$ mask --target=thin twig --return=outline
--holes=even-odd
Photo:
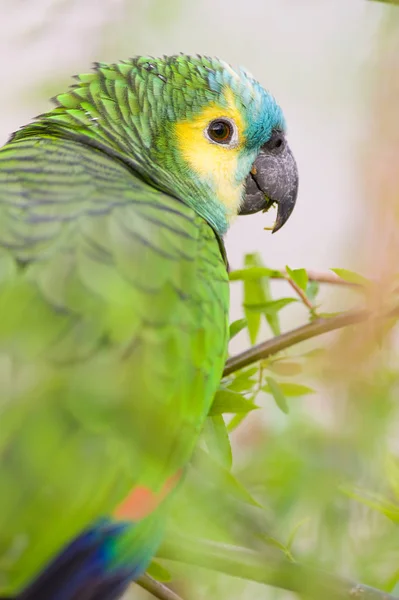
[[[361,290],[365,289],[366,285],[360,282],[348,281],[343,279],[333,272],[322,272],[306,269],[309,281],[321,284],[328,284],[354,288]],[[286,270],[273,270],[269,277],[272,279],[286,279]],[[396,286],[392,291],[393,294],[399,294],[399,286]],[[378,285],[378,281],[374,280],[370,280],[370,284]]]
[[[264,359],[298,343],[337,329],[363,322],[369,319],[373,316],[372,312],[365,309],[348,311],[340,314],[334,317],[326,318],[319,318],[309,323],[254,346],[228,359],[225,366],[223,376],[226,376],[244,367]],[[399,312],[399,307],[388,310],[381,314],[374,316],[380,318],[393,318],[398,316]]]
[[[304,305],[310,310],[313,315],[315,311],[315,308],[312,303],[306,295],[305,293],[297,284],[292,278],[286,275],[285,277],[284,277],[299,297]]]
[[[271,555],[250,550],[250,549],[201,540],[193,540],[180,536],[163,544],[158,554],[162,558],[189,564],[241,578],[258,582],[298,593],[312,600],[397,600],[399,599],[383,591],[350,581],[288,560],[276,552]]]
[[[337,285],[347,287],[353,287],[357,288],[362,289],[363,286],[359,283],[351,282],[345,280],[340,277],[333,272],[322,272],[311,270],[306,269],[308,280],[316,283]],[[279,279],[277,280],[286,279],[286,269],[272,269],[268,277],[271,279]],[[237,281],[241,281],[238,278]],[[234,269],[232,271],[234,274]]]
[[[309,281],[312,281],[318,283],[324,283],[328,284],[339,285],[349,287],[353,287],[362,288],[361,284],[347,281],[343,279],[334,273],[313,271],[311,270],[306,270],[308,277]]]
[[[172,590],[163,584],[157,581],[153,578],[146,574],[144,574],[135,582],[144,589],[160,600],[181,600],[183,599],[179,596]]]

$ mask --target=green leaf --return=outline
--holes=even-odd
[[[228,432],[223,416],[219,415],[214,416],[209,416],[206,420],[204,430],[204,438],[209,451],[213,458],[224,467],[231,470],[232,464],[232,454]]]
[[[364,286],[369,286],[371,282],[366,278],[361,275],[349,270],[341,268],[333,268],[332,271],[342,279],[350,283],[359,285]]]
[[[311,394],[315,393],[314,389],[308,386],[300,384],[292,383],[287,383],[283,382],[285,383],[280,383],[280,387],[286,396],[299,396]]]
[[[312,302],[314,302],[318,294],[320,287],[317,281],[309,281],[306,288],[305,292],[308,299]]]
[[[301,356],[304,358],[312,358],[319,357],[325,355],[326,351],[326,349],[324,348],[318,347],[320,348],[315,348],[309,351],[302,354]]]
[[[269,277],[274,276],[280,272],[261,266],[255,266],[237,270],[229,272],[229,277],[230,281],[258,280],[264,277]]]
[[[273,397],[277,405],[285,414],[289,414],[289,407],[287,401],[283,392],[279,384],[271,377],[267,377],[266,380],[268,384],[268,391]],[[262,388],[266,391],[264,387]]]
[[[245,398],[242,394],[223,388],[217,391],[214,397],[213,403],[209,412],[209,416],[219,415],[228,413],[232,414],[243,413],[247,413],[258,408],[253,402]]]
[[[272,301],[272,297],[269,276],[264,275],[258,282],[257,293],[253,298],[251,303],[264,303]],[[264,312],[263,314],[274,336],[281,334],[281,330],[278,315],[275,311],[273,314],[268,314]],[[265,268],[258,254],[254,253],[245,255],[245,266],[249,268]],[[255,316],[259,321],[259,328],[261,321],[261,315],[259,314]],[[244,303],[247,301],[244,293]],[[248,318],[249,311],[245,313]],[[244,284],[244,290],[245,292],[245,282]]]
[[[281,299],[271,301],[265,304],[262,308],[262,312],[266,315],[273,315],[275,314],[290,304],[298,302],[297,298],[287,297],[285,298],[279,298]]]
[[[263,508],[252,496],[239,480],[228,470],[222,465],[214,460],[214,457],[206,452],[198,446],[195,451],[193,464],[201,471],[213,479],[220,487],[224,492],[228,492],[233,496],[251,505]]]
[[[393,503],[389,500],[378,494],[365,490],[350,489],[343,486],[339,489],[345,494],[351,498],[358,501],[379,512],[395,523],[399,523],[399,505]]]
[[[286,270],[288,274],[295,283],[305,292],[308,284],[308,275],[305,269],[302,268],[293,270],[286,266]]]
[[[261,539],[262,539],[268,544],[278,549],[284,553],[286,556],[287,552],[287,549],[285,545],[281,542],[275,538],[272,537],[266,534],[261,534]]]
[[[261,280],[257,279],[258,280],[244,280],[243,286],[244,288],[244,293],[243,304],[244,312],[247,322],[247,327],[251,345],[255,345],[260,330],[261,322],[261,313],[253,309],[253,306],[259,303],[263,298]]]
[[[230,340],[236,336],[239,333],[246,327],[247,327],[247,319],[238,319],[230,324],[229,333],[229,338]]]
[[[259,367],[257,366],[250,366],[252,367],[242,369],[237,373],[235,378],[238,380],[239,379],[244,379],[251,378],[256,374],[258,373]]]
[[[387,461],[387,467],[386,467],[388,479],[389,484],[398,500],[399,502],[399,458],[392,456],[390,456]]]
[[[278,385],[282,393],[286,396],[301,396],[315,393],[315,390],[305,385],[300,384],[292,383],[279,382]],[[274,394],[269,384],[264,386],[262,386],[262,390],[268,393]]]
[[[252,377],[248,376],[244,378],[236,377],[225,386],[230,390],[234,392],[243,393],[251,393],[254,386],[256,382]]]
[[[277,300],[256,304],[246,305],[244,302],[244,307],[250,312],[263,313],[266,315],[273,315],[275,314],[290,304],[299,301],[295,298],[287,297],[285,298],[281,298]]]
[[[309,522],[310,518],[306,517],[297,523],[291,532],[288,539],[286,546],[288,551],[290,552],[294,541],[300,528],[306,523]]]
[[[279,375],[286,376],[286,377],[293,376],[297,375],[301,373],[303,369],[301,363],[285,360],[280,360],[268,363],[263,366],[270,370]]]
[[[252,389],[256,382],[254,375],[258,373],[259,369],[257,366],[241,370],[232,377],[231,375],[225,378],[224,378],[222,386],[236,392],[245,392],[250,393]]]
[[[246,415],[245,413],[237,413],[230,421],[227,426],[228,432],[230,433],[236,429],[242,422],[245,419]]]
[[[152,561],[146,570],[147,574],[154,578],[156,580],[160,582],[166,582],[171,581],[172,577],[168,570],[157,562],[156,561]]]

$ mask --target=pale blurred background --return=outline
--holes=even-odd
[[[73,74],[87,71],[94,60],[116,61],[137,54],[202,53],[219,56],[237,66],[245,66],[275,95],[285,112],[289,130],[289,140],[298,161],[300,173],[300,192],[296,210],[286,227],[273,237],[262,228],[272,223],[272,217],[259,216],[240,218],[227,236],[228,251],[232,268],[240,266],[244,252],[257,250],[269,266],[326,269],[333,267],[363,268],[359,232],[365,200],[358,179],[359,150],[367,134],[368,74],[372,68],[375,39],[383,17],[389,9],[384,5],[361,0],[128,0],[0,0],[0,54],[1,58],[0,142],[5,141],[9,133],[49,107],[48,99],[69,85]],[[235,318],[239,313],[239,292],[233,295],[232,311]]]

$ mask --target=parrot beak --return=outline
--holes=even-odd
[[[276,131],[269,142],[262,147],[247,178],[244,201],[239,212],[240,215],[251,214],[261,211],[267,211],[273,204],[277,203],[277,217],[272,232],[276,232],[284,225],[290,216],[295,206],[298,190],[298,171],[296,162],[283,134]]]

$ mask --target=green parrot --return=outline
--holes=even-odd
[[[180,55],[160,58],[139,57],[114,64],[97,63],[91,73],[79,75],[74,86],[57,97],[55,107],[15,133],[0,153],[0,598],[23,600],[115,600],[146,569],[160,542],[172,492],[180,480],[200,434],[222,374],[227,351],[229,297],[228,270],[223,238],[234,216],[262,211],[277,203],[276,231],[289,218],[297,198],[298,176],[295,161],[287,143],[283,114],[273,97],[243,70],[238,71],[216,58]]]

